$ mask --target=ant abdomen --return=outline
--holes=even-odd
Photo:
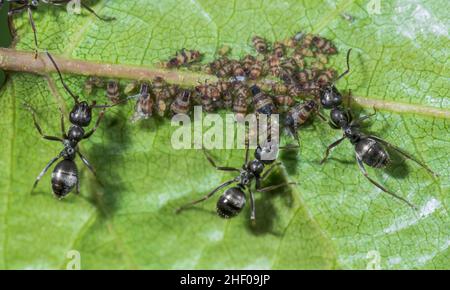
[[[246,198],[245,194],[241,188],[237,187],[232,187],[227,189],[224,193],[219,199],[217,203],[217,213],[220,217],[225,218],[230,218],[236,216],[241,212],[244,207],[246,202]]]
[[[59,199],[63,198],[73,190],[76,185],[77,187],[78,181],[78,170],[74,160],[64,159],[56,165],[53,171],[52,176],[51,182],[54,195]]]
[[[355,149],[356,153],[364,163],[371,167],[378,168],[382,168],[386,166],[389,162],[389,155],[382,145],[377,141],[370,138],[364,138],[355,144]]]

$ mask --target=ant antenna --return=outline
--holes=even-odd
[[[66,91],[70,94],[75,101],[76,104],[78,104],[78,96],[75,95],[69,88],[65,83],[62,76],[60,71],[55,61],[51,55],[47,50],[46,53],[49,59],[50,59],[54,66],[59,76],[61,82]]]
[[[352,48],[350,48],[347,53],[346,61],[347,65],[347,67],[346,71],[344,71],[341,75],[340,74],[334,82],[336,82],[341,78],[344,76],[349,73],[350,69],[349,60],[350,54],[352,50]]]
[[[113,17],[102,17],[98,15],[95,11],[81,1],[80,2],[82,6],[83,7],[98,18],[99,19],[103,21],[107,21],[106,22],[115,20],[117,18]]]

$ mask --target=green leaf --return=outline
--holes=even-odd
[[[168,121],[155,119],[137,124],[129,123],[133,104],[109,111],[99,130],[80,147],[98,172],[98,181],[78,162],[81,173],[81,196],[71,195],[63,201],[52,199],[49,174],[41,181],[35,194],[30,194],[33,181],[45,164],[61,150],[60,144],[41,141],[22,102],[30,103],[36,110],[45,133],[54,135],[59,133],[59,105],[66,111],[74,104],[55,78],[14,73],[0,92],[0,176],[0,268],[65,268],[70,260],[66,255],[73,248],[81,253],[81,268],[164,268],[271,268],[364,268],[378,264],[385,269],[416,268],[449,268],[450,255],[449,188],[449,48],[449,3],[440,1],[381,1],[380,14],[367,13],[367,1],[340,1],[336,5],[329,1],[177,1],[96,1],[92,7],[102,15],[116,16],[117,20],[111,23],[100,22],[86,12],[77,16],[67,14],[63,8],[45,7],[34,14],[41,48],[76,59],[147,66],[165,59],[182,47],[200,49],[209,61],[222,43],[231,46],[235,58],[251,52],[250,39],[255,33],[274,41],[290,36],[301,30],[317,33],[334,40],[341,52],[353,47],[351,74],[339,82],[337,86],[384,108],[370,123],[369,131],[407,150],[428,164],[442,176],[435,180],[413,162],[397,160],[386,170],[368,170],[373,177],[420,207],[418,213],[380,191],[365,180],[354,161],[354,150],[348,142],[335,149],[331,159],[324,165],[318,164],[327,146],[342,135],[319,120],[301,130],[302,147],[299,154],[282,153],[283,166],[270,179],[269,185],[287,180],[299,182],[297,186],[276,192],[257,195],[257,226],[250,225],[248,206],[239,217],[224,221],[214,214],[216,197],[178,216],[173,212],[179,205],[205,194],[233,175],[213,170],[199,150],[173,150],[169,140],[174,129]],[[14,18],[19,37],[18,50],[33,50],[33,37],[25,14]],[[212,152],[220,164],[239,166],[243,163],[243,150],[217,150]],[[70,87],[77,93],[82,93],[84,78],[65,75]],[[334,58],[336,68],[342,71],[345,67],[344,52]],[[354,17],[353,23],[343,19],[342,12]],[[100,91],[96,100],[105,100]],[[370,107],[360,113],[371,113]]]

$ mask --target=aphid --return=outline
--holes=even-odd
[[[295,63],[296,64],[298,69],[303,70],[305,67],[305,63],[304,56],[297,51],[296,51],[292,54],[292,58]]]
[[[221,47],[218,51],[218,55],[221,56],[225,56],[229,54],[231,50],[231,48],[229,46],[225,45]]]
[[[120,102],[120,86],[118,81],[114,80],[111,80],[107,82],[106,95],[109,100],[114,104]]]
[[[285,126],[288,130],[288,132],[298,140],[297,132],[299,127],[308,121],[314,113],[318,113],[321,118],[325,118],[319,113],[319,107],[318,103],[314,100],[308,100],[308,101],[298,104],[293,107],[289,110],[285,119]]]
[[[336,54],[337,52],[337,50],[333,43],[329,40],[325,38],[323,38],[319,36],[314,36],[312,41],[313,41],[314,46],[316,47],[319,52],[326,54]]]
[[[257,52],[263,54],[267,52],[268,48],[267,41],[263,38],[258,36],[254,36],[252,39],[252,41],[253,45]]]
[[[155,77],[152,83],[152,89],[155,96],[155,110],[159,116],[164,117],[168,109],[169,105],[169,101],[176,95],[178,90],[176,86],[169,86],[164,79],[160,77]]]
[[[268,68],[272,76],[278,77],[280,75],[281,69],[281,61],[279,57],[275,55],[270,55],[267,61],[268,67]]]
[[[290,107],[295,103],[295,99],[291,96],[285,95],[275,95],[273,99],[276,104],[277,105],[283,108],[283,110]]]
[[[312,46],[314,35],[307,33],[309,34],[304,34],[301,38],[300,42],[300,46],[304,48],[310,48]]]
[[[248,88],[244,85],[239,83],[236,87],[234,91],[235,91],[235,97],[233,103],[233,110],[235,114],[236,119],[239,123],[243,121],[248,110],[248,101],[247,101],[249,94]]]
[[[170,107],[172,114],[186,114],[190,111],[191,105],[191,92],[188,90],[181,90],[177,95]]]
[[[209,67],[210,71],[220,78],[222,78],[231,75],[232,71],[232,66],[230,65],[231,61],[226,57],[222,57],[210,63]]]
[[[37,32],[33,18],[33,11],[38,9],[40,2],[54,6],[59,6],[70,3],[73,0],[12,0],[0,0],[0,6],[2,6],[3,2],[7,2],[11,3],[11,7],[8,13],[10,23],[12,23],[12,19],[13,15],[21,13],[27,11],[30,24],[33,31],[34,36],[35,50],[35,57],[37,57],[38,43]],[[94,15],[99,19],[103,21],[111,21],[116,19],[113,17],[101,17],[93,10],[91,8],[81,1],[79,1],[82,7]]]
[[[296,97],[302,95],[303,91],[301,86],[298,83],[292,82],[288,84],[287,85],[287,93],[289,96]]]
[[[94,76],[90,76],[85,82],[84,92],[88,95],[92,94],[94,88],[100,88],[104,87],[104,82],[101,78]]]
[[[249,78],[254,80],[259,78],[263,73],[263,65],[261,61],[256,60],[253,64],[250,69]]]
[[[256,112],[267,115],[270,115],[276,112],[276,108],[273,102],[272,97],[264,93],[257,85],[252,85],[251,90],[253,97],[253,104]]]
[[[306,34],[302,32],[298,32],[292,37],[286,39],[282,41],[282,44],[286,47],[291,48],[295,48],[300,42],[305,35]]]
[[[220,98],[221,94],[219,88],[215,85],[211,85],[206,82],[203,84],[199,85],[195,88],[198,93],[200,96],[200,102],[202,105],[202,107],[205,111],[210,112],[214,111],[216,107],[214,103],[220,102]]]
[[[317,53],[316,52],[315,57],[317,60],[319,62],[323,64],[327,64],[328,62],[328,56],[322,53]]]
[[[299,71],[296,75],[297,79],[300,84],[303,85],[309,82],[310,81],[315,79],[317,71],[315,70],[309,69],[305,69],[301,71]]]
[[[282,58],[284,55],[285,48],[283,43],[279,42],[275,42],[273,46],[273,54],[277,56],[278,58]]]
[[[298,48],[294,51],[294,53],[302,55],[304,57],[313,57],[315,53],[314,52],[310,46],[304,47],[303,46]]]
[[[45,166],[34,182],[33,191],[40,180],[54,163],[60,159],[63,159],[54,168],[51,181],[53,193],[59,200],[67,196],[75,187],[78,194],[79,190],[79,179],[77,166],[74,161],[77,155],[95,176],[94,169],[86,158],[80,152],[78,146],[79,142],[90,137],[97,129],[103,117],[105,109],[115,105],[96,105],[94,101],[90,106],[86,101],[79,101],[79,97],[74,94],[65,83],[58,67],[51,55],[47,51],[47,55],[54,66],[59,76],[61,82],[64,88],[74,100],[75,104],[70,113],[69,118],[71,125],[66,134],[64,122],[64,116],[61,112],[61,137],[49,136],[43,134],[42,130],[36,119],[35,113],[31,107],[27,105],[26,106],[30,111],[32,115],[34,124],[38,132],[44,139],[52,141],[60,141],[65,148]],[[89,131],[85,131],[85,127],[90,125],[92,118],[92,108],[103,108],[94,126]]]
[[[287,182],[280,184],[266,187],[262,187],[261,183],[279,163],[274,162],[273,155],[273,148],[261,148],[259,145],[255,152],[255,160],[249,161],[249,150],[248,143],[246,143],[245,161],[242,168],[238,168],[217,166],[212,157],[204,150],[204,154],[212,166],[218,170],[223,171],[232,171],[240,174],[232,179],[223,183],[202,198],[186,204],[177,209],[177,213],[204,201],[211,197],[220,190],[234,183],[237,185],[229,188],[220,196],[216,206],[216,210],[218,215],[223,218],[231,218],[237,216],[242,210],[246,203],[246,196],[245,191],[248,191],[250,199],[251,213],[250,218],[253,223],[256,219],[255,198],[251,186],[254,181],[256,192],[266,192],[281,188],[290,184],[297,184],[292,182]],[[263,158],[267,155],[272,158]]]
[[[336,73],[335,70],[331,69],[325,69],[318,74],[316,78],[316,81],[319,87],[322,87],[332,82],[335,77]]]
[[[246,55],[242,60],[242,62],[243,68],[246,73],[246,74],[250,74],[250,72],[251,68],[256,61],[256,58],[254,56],[250,55]]]
[[[194,63],[195,62],[200,61],[202,55],[199,51],[195,50],[187,50],[183,48],[182,50],[176,53],[175,57],[171,58],[167,63],[166,66],[169,68],[176,68]]]
[[[348,139],[354,147],[356,159],[359,168],[362,173],[370,182],[383,191],[400,200],[406,203],[411,207],[416,208],[414,205],[404,198],[387,189],[370,177],[365,168],[364,164],[374,168],[384,168],[389,164],[390,160],[388,152],[386,148],[396,151],[406,158],[412,160],[425,169],[432,175],[437,176],[428,166],[400,148],[378,137],[371,135],[366,135],[360,132],[360,125],[362,121],[375,115],[376,113],[353,120],[351,113],[347,110],[340,107],[336,107],[331,110],[330,115],[331,121],[330,125],[334,128],[343,130],[343,134],[344,136],[328,146],[324,157],[320,163],[324,163],[327,159],[331,149],[339,145],[344,139]]]
[[[313,61],[311,64],[311,69],[317,71],[323,70],[325,67],[325,65],[319,61]]]
[[[232,75],[236,77],[237,76],[245,76],[246,74],[244,69],[242,65],[237,61],[234,61],[230,63],[231,67]]]
[[[276,95],[281,95],[286,94],[288,89],[287,88],[286,84],[277,82],[276,82],[271,85],[271,92]]]
[[[123,91],[125,95],[130,95],[136,92],[138,87],[139,87],[139,82],[137,81],[132,81],[125,86],[124,91]]]
[[[147,83],[146,83],[141,84],[141,85],[139,94],[132,96],[131,96],[126,99],[137,99],[135,107],[135,111],[133,117],[131,118],[132,122],[135,122],[143,119],[147,119],[152,116],[153,106],[153,102],[150,87],[151,86]]]

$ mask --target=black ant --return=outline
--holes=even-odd
[[[246,198],[245,189],[249,192],[251,208],[251,214],[250,219],[255,223],[256,215],[255,200],[253,192],[251,188],[251,183],[255,180],[255,188],[257,192],[267,192],[292,184],[297,184],[294,182],[286,182],[281,184],[265,187],[261,187],[261,181],[265,179],[280,162],[275,162],[277,149],[283,149],[283,147],[278,147],[278,143],[271,141],[266,141],[263,146],[258,145],[254,153],[255,159],[249,162],[249,145],[246,141],[245,162],[241,169],[232,167],[217,166],[212,157],[208,155],[207,151],[203,149],[204,154],[212,166],[218,170],[223,171],[232,171],[240,174],[232,179],[221,184],[204,197],[186,204],[175,210],[178,213],[183,210],[208,199],[220,190],[236,182],[237,186],[229,188],[221,195],[217,203],[216,209],[219,216],[223,218],[230,218],[238,215],[242,210],[246,203]]]
[[[28,18],[34,34],[35,50],[35,56],[37,57],[38,42],[36,29],[32,14],[33,10],[37,10],[41,2],[45,4],[56,6],[61,6],[67,4],[73,0],[0,0],[0,8],[5,1],[17,6],[18,7],[11,8],[8,13],[9,19],[10,31],[13,36],[12,25],[12,17],[13,15],[21,13],[26,10],[28,13]],[[99,19],[103,21],[111,21],[116,19],[113,17],[103,17],[99,16],[96,12],[80,0],[79,2],[81,6],[94,15]]]
[[[342,95],[335,86],[335,83],[350,72],[350,67],[349,60],[352,49],[350,48],[347,52],[346,60],[347,68],[344,72],[339,75],[332,83],[329,83],[319,89],[320,91],[320,102],[322,107],[326,109],[331,109],[342,105],[343,99]]]
[[[417,209],[414,205],[407,200],[390,191],[371,178],[365,168],[364,164],[374,168],[384,168],[389,164],[390,160],[389,155],[385,148],[385,147],[394,150],[402,155],[406,158],[415,162],[428,171],[428,172],[437,177],[438,175],[433,172],[428,166],[400,148],[378,137],[371,135],[366,135],[360,132],[361,122],[371,117],[376,115],[376,110],[373,114],[361,117],[354,121],[351,112],[341,107],[336,107],[331,110],[330,115],[331,121],[330,123],[333,128],[343,130],[343,137],[328,146],[324,157],[321,162],[322,165],[329,156],[330,150],[340,144],[344,139],[348,139],[354,146],[357,164],[365,177],[373,184],[383,191],[400,200],[403,201],[413,208]]]
[[[74,100],[75,104],[69,115],[70,124],[72,124],[67,133],[65,131],[64,116],[61,111],[61,127],[62,137],[49,136],[44,134],[36,119],[36,114],[29,105],[25,105],[32,115],[34,124],[38,132],[44,139],[52,141],[58,141],[62,143],[64,148],[61,152],[48,163],[35,180],[32,191],[33,191],[42,177],[55,162],[62,158],[62,160],[55,167],[52,174],[51,182],[54,195],[59,199],[63,198],[76,187],[76,192],[79,193],[79,183],[78,170],[74,160],[78,154],[82,161],[95,176],[95,171],[89,162],[79,150],[78,145],[79,142],[90,137],[97,129],[104,115],[105,109],[116,105],[96,105],[95,101],[90,105],[85,101],[79,101],[79,97],[72,92],[65,83],[58,67],[51,55],[47,51],[47,55],[53,64],[59,76],[61,82],[64,88]],[[93,108],[103,108],[93,128],[86,132],[84,127],[88,127],[91,122]]]

